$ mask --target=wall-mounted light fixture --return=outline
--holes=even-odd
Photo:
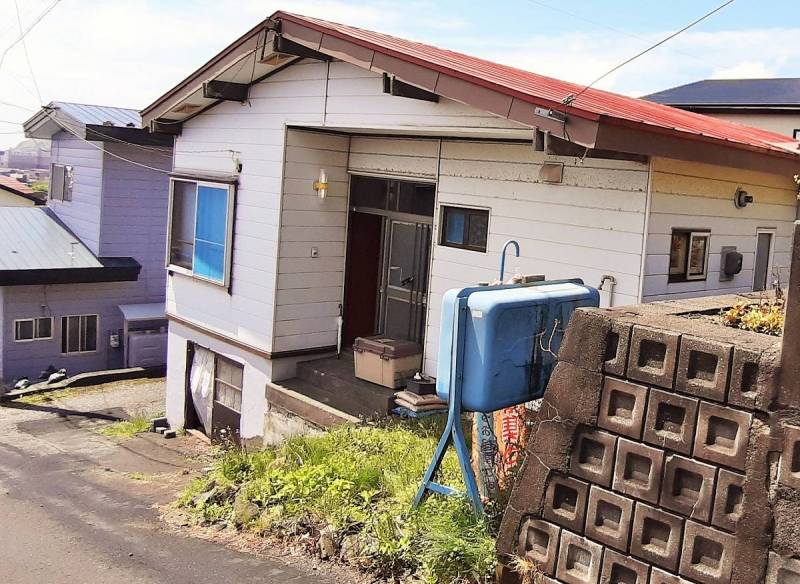
[[[738,187],[735,192],[734,197],[734,203],[737,208],[744,208],[749,204],[754,202],[754,197],[740,187]]]
[[[320,169],[318,180],[313,183],[313,188],[317,193],[320,199],[325,199],[327,194],[328,186],[328,180],[326,172],[324,169]]]

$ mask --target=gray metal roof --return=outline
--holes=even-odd
[[[643,99],[666,105],[679,106],[718,107],[781,107],[800,108],[800,78],[774,78],[770,79],[716,79],[704,80],[668,89],[645,96]]]
[[[50,106],[59,110],[70,117],[77,122],[86,125],[112,125],[118,127],[129,127],[142,128],[141,116],[137,110],[124,108],[82,104],[58,101],[52,101]]]
[[[104,266],[77,238],[43,209],[32,207],[0,207],[0,270],[25,270],[75,268],[98,268]]]

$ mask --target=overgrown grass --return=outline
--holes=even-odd
[[[151,423],[149,417],[142,415],[135,415],[128,420],[124,420],[113,423],[97,431],[104,436],[122,438],[132,438],[137,434],[149,431]]]
[[[384,577],[414,574],[430,583],[483,582],[493,574],[495,558],[492,520],[475,517],[466,499],[432,497],[415,513],[410,506],[440,434],[432,424],[405,423],[379,427],[341,426],[321,435],[292,438],[282,446],[253,453],[232,449],[222,452],[212,472],[191,484],[176,503],[190,510],[200,522],[226,521],[251,530],[290,541],[316,541],[323,534],[329,544],[325,556],[333,549],[342,560]],[[440,481],[456,488],[463,488],[456,458],[451,452],[442,465]]]

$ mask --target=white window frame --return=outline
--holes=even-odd
[[[230,283],[232,249],[233,245],[233,220],[235,201],[235,185],[230,183],[210,181],[185,177],[171,177],[169,189],[168,229],[167,234],[165,267],[173,272],[185,275],[206,282],[223,287],[228,287]],[[220,189],[226,189],[228,193],[226,215],[226,232],[223,277],[222,281],[215,280],[195,273],[193,269],[189,269],[171,263],[171,250],[173,219],[174,186],[176,181],[192,183],[196,185],[195,198],[199,187],[204,186]],[[196,229],[197,207],[197,199],[195,199],[195,215],[193,220]],[[194,255],[194,243],[193,245],[193,257]]]
[[[668,274],[668,284],[675,284],[683,282],[702,281],[708,279],[708,270],[711,242],[711,230],[693,229],[673,228],[670,233],[670,265],[672,254],[672,239],[676,233],[680,233],[688,235],[684,272],[679,276],[676,274]],[[703,238],[707,239],[704,257],[703,270],[701,274],[690,274],[692,244],[696,238]]]
[[[64,326],[65,319],[74,318],[81,318],[80,324],[83,318],[96,317],[96,336],[95,349],[91,350],[77,351],[61,351],[61,354],[66,356],[91,354],[99,352],[100,346],[100,314],[72,314],[70,315],[65,315],[61,317],[61,340],[62,348],[64,345],[64,335],[68,333],[68,327]],[[66,346],[68,350],[69,340],[67,337]],[[79,332],[83,327],[79,325]]]
[[[754,253],[753,274],[751,285],[751,289],[753,289],[755,284],[756,267],[755,263],[757,259],[758,241],[760,234],[770,234],[771,238],[768,263],[767,268],[767,280],[765,290],[766,291],[771,289],[772,275],[774,267],[774,260],[777,232],[777,228],[757,228],[756,233],[756,245]]]
[[[31,317],[33,318],[15,319],[13,322],[13,332],[14,342],[19,343],[25,343],[43,340],[49,340],[53,339],[53,325],[54,327],[53,317]],[[21,339],[17,338],[17,325],[22,322],[33,322],[33,337],[30,339]],[[38,336],[39,324],[40,320],[50,320],[50,335],[45,337],[45,336]]]
[[[50,174],[50,180],[48,194],[51,200],[63,202],[71,202],[73,199],[74,173],[74,166],[57,163],[51,163]],[[60,196],[54,196],[53,181],[55,177],[54,169],[58,167],[63,169],[63,182],[61,186]]]

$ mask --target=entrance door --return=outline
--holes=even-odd
[[[381,293],[383,299],[380,330],[389,338],[422,342],[427,299],[428,264],[431,241],[431,228],[429,224],[387,219],[384,271]]]
[[[352,175],[350,189],[350,218],[348,232],[348,257],[345,283],[343,341],[348,344],[356,336],[379,334],[399,340],[410,340],[421,343],[423,339],[427,299],[427,284],[430,256],[432,219],[435,203],[435,184],[396,180],[379,177]]]
[[[769,283],[769,278],[772,266],[772,251],[774,232],[770,230],[759,230],[757,233],[757,244],[755,258],[753,291],[762,291],[767,290]]]

